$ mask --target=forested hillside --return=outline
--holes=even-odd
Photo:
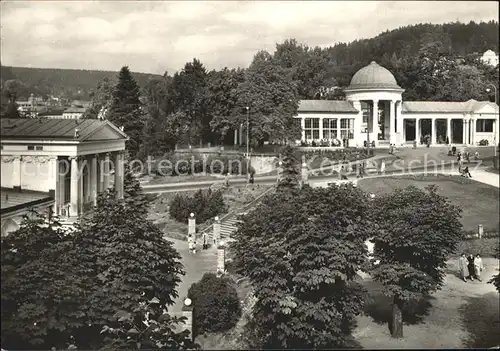
[[[374,38],[360,40],[356,40],[350,43],[340,43],[326,49],[334,67],[332,72],[340,85],[347,85],[353,73],[373,60],[380,62],[386,62],[392,59],[402,59],[418,56],[420,50],[423,45],[432,42],[442,42],[444,53],[456,57],[465,57],[484,53],[488,48],[498,53],[499,49],[499,22],[491,21],[478,23],[472,22],[466,24],[458,22],[437,25],[431,24],[420,24],[403,27],[382,33]]]
[[[52,69],[32,68],[1,66],[1,79],[3,82],[13,79],[18,79],[26,86],[20,94],[19,99],[26,98],[32,93],[39,96],[49,95],[53,95],[66,98],[70,100],[76,99],[81,100],[86,100],[90,99],[91,92],[96,88],[98,82],[106,78],[112,81],[116,81],[118,72],[89,70]],[[144,87],[150,78],[158,78],[158,75],[139,73],[133,73],[140,87]]]

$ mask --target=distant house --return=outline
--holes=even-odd
[[[86,108],[82,107],[71,107],[63,111],[62,118],[65,119],[78,119],[82,118],[86,110]]]
[[[40,118],[49,118],[47,119],[63,118],[63,114],[65,110],[66,109],[52,109],[45,112],[39,113],[38,116]]]
[[[499,64],[499,55],[495,53],[495,52],[491,50],[487,50],[483,55],[482,54],[481,61],[485,64],[495,67]]]
[[[91,105],[91,101],[77,100],[73,100],[71,104],[72,107],[78,107],[89,108]]]

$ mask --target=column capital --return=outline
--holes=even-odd
[[[71,161],[75,160],[78,161],[82,158],[79,156],[70,156],[67,158]]]
[[[372,100],[374,104],[376,104],[381,100],[377,99],[374,99]]]

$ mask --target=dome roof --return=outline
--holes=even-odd
[[[356,72],[351,80],[350,84],[348,88],[349,89],[402,89],[398,85],[395,78],[389,70],[379,65],[373,60],[370,64],[362,68]]]

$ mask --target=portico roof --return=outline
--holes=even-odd
[[[360,112],[348,101],[329,100],[300,100],[299,103],[298,112],[332,112],[336,113],[340,112],[349,113],[356,113]]]
[[[1,119],[1,139],[46,140],[76,141],[80,142],[88,140],[113,140],[128,139],[127,135],[118,128],[108,121],[104,120],[88,119],[81,120],[65,119],[44,119],[23,118],[19,119]],[[74,133],[76,129],[79,133]]]
[[[49,193],[35,191],[25,190],[20,191],[15,189],[1,187],[0,190],[1,199],[0,204],[0,213],[3,215],[20,209],[27,208],[42,204],[48,202],[53,202],[54,200],[53,196]]]
[[[497,104],[486,101],[477,101],[472,99],[464,102],[454,102],[432,101],[407,101],[402,103],[402,112],[405,113],[473,113],[487,106],[492,107],[498,114],[499,108]]]

